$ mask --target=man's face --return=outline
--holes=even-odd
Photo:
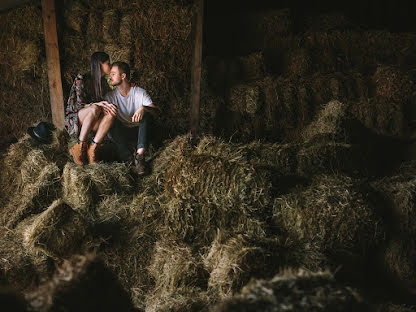
[[[111,67],[110,76],[110,82],[112,86],[117,86],[121,84],[122,82],[122,74],[120,74],[118,66],[113,66]]]

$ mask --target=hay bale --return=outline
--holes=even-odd
[[[133,42],[133,36],[132,32],[133,22],[133,15],[131,14],[123,14],[120,21],[120,42],[126,44],[130,44],[130,46]]]
[[[378,134],[387,136],[406,137],[408,133],[409,129],[403,102],[393,102],[381,97],[374,97],[367,99],[362,99],[356,102],[353,102],[351,110],[352,114],[366,127]]]
[[[408,72],[405,72],[396,67],[392,66],[378,66],[376,71],[372,77],[372,81],[375,86],[375,95],[390,101],[395,102],[405,102],[409,100],[412,96],[414,89],[414,84],[413,80],[411,76]]]
[[[110,9],[103,12],[102,23],[102,30],[103,38],[106,43],[112,43],[117,37],[118,39],[119,23],[119,18],[117,10],[114,9]]]
[[[174,162],[167,171],[165,177],[165,190],[170,197],[186,200],[193,200],[197,202],[202,202],[215,205],[219,208],[225,209],[239,206],[241,210],[265,207],[268,202],[268,192],[270,188],[267,172],[247,163],[234,163],[227,160],[216,157],[200,154],[202,155],[192,155]]]
[[[218,304],[212,311],[220,312],[233,311],[256,311],[260,310],[266,312],[279,311],[368,311],[368,307],[360,297],[357,291],[336,281],[331,273],[327,272],[321,272],[311,273],[303,270],[295,271],[288,270],[270,279],[272,280],[254,280],[244,287],[241,293]]]
[[[88,19],[86,27],[86,34],[90,40],[94,40],[98,41],[102,38],[103,34],[103,32],[102,17],[98,14],[101,13],[97,10],[90,10],[88,14]],[[93,50],[96,51],[102,51],[102,49],[96,49],[98,50]]]
[[[345,176],[333,176],[321,175],[313,178],[311,184],[289,194],[276,198],[273,209],[273,217],[275,224],[285,230],[294,241],[304,241],[313,243],[322,250],[331,250],[341,249],[353,251],[359,251],[378,244],[383,241],[384,230],[383,223],[374,208],[367,201],[367,194],[365,189],[360,189],[359,181]]]
[[[276,273],[280,265],[285,262],[285,256],[281,247],[283,244],[277,239],[263,239],[255,238],[240,234],[232,236],[223,232],[219,232],[212,244],[203,257],[204,268],[209,272],[208,289],[217,297],[222,299],[230,296],[237,291],[253,277],[267,276]]]
[[[60,193],[59,187],[60,185],[60,170],[58,166],[47,158],[42,150],[38,149],[32,149],[27,155],[20,168],[20,174],[18,179],[20,179],[18,188],[14,190],[17,193],[21,192],[21,196],[11,198],[4,211],[3,222],[7,224],[9,227],[13,227],[25,218],[31,215],[39,213],[48,207],[50,203],[58,197]]]
[[[205,279],[205,275],[200,258],[194,255],[190,246],[168,239],[156,243],[155,249],[149,269],[151,274],[155,280],[155,287],[153,291],[150,291],[146,299],[146,311],[171,311],[172,308],[193,311],[198,307],[202,307],[207,304],[207,297],[201,294]]]
[[[296,173],[297,163],[296,156],[300,146],[299,144],[284,144],[262,143],[257,141],[253,141],[247,144],[231,143],[227,143],[215,137],[205,136],[207,137],[202,137],[196,149],[196,154],[208,154],[215,157],[219,157],[227,159],[232,162],[241,163],[248,162],[256,167],[268,166],[276,168],[276,173],[283,175],[292,175]]]
[[[416,182],[412,173],[413,168],[405,167],[396,175],[379,180],[372,183],[372,187],[382,196],[384,202],[388,203],[389,214],[391,215],[389,226],[390,232],[388,237],[389,241],[384,254],[384,259],[387,270],[402,280],[412,282],[416,281],[416,267],[413,260],[416,254],[416,246],[413,238],[416,233],[416,208],[415,204],[416,188]]]
[[[26,219],[15,229],[10,229],[5,226],[0,226],[0,274],[6,283],[19,291],[22,291],[32,286],[34,281],[38,280],[47,276],[46,259],[41,256],[35,258],[25,249],[22,243],[22,228],[28,219]]]
[[[316,142],[309,144],[305,144],[300,147],[296,156],[297,162],[296,172],[301,176],[311,176],[324,173],[328,174],[347,173],[351,175],[356,175],[363,172],[366,168],[366,163],[359,146],[344,143],[326,142]]]
[[[34,70],[37,64],[40,53],[40,49],[37,42],[32,39],[25,39],[18,37],[6,38],[1,46],[0,51],[0,65],[5,65],[12,68],[14,72]]]
[[[249,55],[245,56],[239,58],[238,61],[241,68],[240,72],[241,72],[241,79],[247,81],[251,80],[260,79],[264,77],[265,71],[265,67],[263,54],[260,52],[256,52],[258,53],[253,53]]]
[[[74,255],[69,260],[65,260],[62,265],[58,267],[51,280],[40,285],[37,289],[27,292],[25,296],[31,310],[38,311],[58,311],[64,309],[68,311],[91,311],[95,310],[104,311],[129,311],[133,309],[129,296],[121,286],[113,274],[101,261],[91,254],[84,255]]]
[[[313,122],[303,131],[302,136],[306,142],[310,140],[319,135],[327,136],[333,140],[338,140],[345,141],[345,120],[347,117],[346,105],[340,102],[335,100],[327,103],[321,110],[318,114],[316,120]]]
[[[70,7],[65,10],[65,18],[67,26],[73,30],[77,32],[81,32],[83,27],[84,27],[84,19],[87,13],[86,9],[81,2],[75,1],[70,5]]]
[[[304,48],[299,48],[299,49],[288,52],[285,62],[285,68],[286,73],[290,75],[301,76],[306,75],[310,73],[312,69],[312,60],[310,54],[308,50]]]
[[[229,97],[230,110],[237,112],[242,112],[242,113],[246,112],[250,114],[254,114],[260,109],[261,105],[260,90],[259,86],[255,85],[249,85],[242,84],[234,86],[230,89],[230,99]]]
[[[24,230],[23,237],[23,242],[26,248],[33,254],[39,251],[54,259],[59,259],[66,258],[72,254],[82,252],[84,248],[88,247],[88,225],[82,216],[76,212],[63,201],[59,199],[52,203],[50,207],[35,218],[31,224]]]
[[[291,10],[288,8],[278,10],[271,10],[264,14],[261,19],[259,23],[261,31],[263,32],[266,39],[270,39],[280,35],[286,35],[292,32],[293,24],[293,20]]]
[[[130,64],[133,54],[131,43],[127,42],[125,44],[121,45],[111,43],[106,45],[105,48],[106,53],[110,56],[111,62],[121,61]]]
[[[377,311],[382,312],[412,312],[414,311],[414,307],[404,304],[396,304],[390,303],[386,303],[384,304],[380,304],[380,305],[377,310]]]
[[[128,167],[123,164],[115,163],[109,164],[101,163],[82,167],[72,163],[67,163],[64,168],[62,177],[63,191],[63,198],[74,210],[81,211],[86,215],[93,218],[95,213],[93,210],[94,203],[99,201],[100,196],[109,195],[116,193],[122,194],[131,193],[133,186],[133,180]]]

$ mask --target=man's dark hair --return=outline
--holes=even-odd
[[[115,62],[111,65],[113,66],[117,66],[119,69],[120,74],[125,73],[127,81],[131,80],[130,79],[130,68],[128,64],[124,62]]]

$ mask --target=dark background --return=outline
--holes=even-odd
[[[300,0],[292,1],[273,1],[269,0],[243,1],[230,0],[226,1],[214,0],[206,0],[205,11],[205,40],[206,48],[204,52],[208,55],[231,56],[243,53],[249,53],[256,49],[252,44],[256,34],[252,32],[256,25],[253,16],[264,12],[286,8],[290,8],[293,21],[293,34],[306,32],[306,18],[329,13],[339,13],[348,18],[354,25],[355,29],[369,29],[384,30],[394,32],[416,32],[416,1],[380,1],[374,0],[362,1],[356,0],[348,1],[318,0],[304,1]],[[241,46],[249,39],[252,47],[246,51],[241,51]]]

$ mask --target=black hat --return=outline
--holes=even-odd
[[[35,127],[30,127],[27,129],[27,133],[33,138],[42,143],[46,143],[47,144],[52,142],[52,132],[56,129],[54,125],[50,123],[46,122],[41,122]]]

